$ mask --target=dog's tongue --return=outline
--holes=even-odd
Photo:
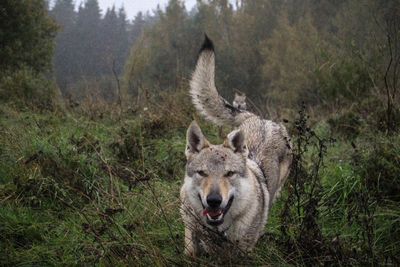
[[[203,215],[206,216],[204,215],[208,214],[212,217],[215,217],[220,215],[222,211],[222,209],[214,210],[212,210],[207,208],[203,210]]]

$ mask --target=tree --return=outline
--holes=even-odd
[[[76,73],[76,59],[76,40],[75,31],[76,14],[74,10],[74,5],[72,0],[57,0],[53,8],[50,13],[61,27],[61,29],[56,38],[56,45],[54,55],[54,66],[57,82],[61,89],[65,89],[67,85],[73,78]]]
[[[113,66],[114,62],[118,56],[118,43],[120,42],[119,37],[120,39],[118,20],[117,14],[115,10],[115,5],[110,9],[108,8],[104,17],[101,27],[100,36],[102,43],[101,42],[103,52],[102,60],[101,64],[103,65],[102,73],[106,73],[106,72],[111,70]]]
[[[165,12],[160,9],[157,10],[157,15],[159,19],[157,23],[144,31],[140,40],[136,42],[131,50],[131,53],[126,65],[126,71],[125,76],[129,84],[135,88],[129,88],[137,93],[139,84],[145,87],[162,89],[177,88],[183,77],[188,76],[189,70],[187,62],[192,59],[191,55],[195,54],[194,46],[190,45],[192,39],[190,35],[191,31],[189,30],[190,24],[184,4],[178,0],[170,0]]]
[[[132,43],[138,39],[141,34],[144,27],[146,23],[145,18],[145,17],[142,12],[138,12],[135,17],[132,24],[130,32],[130,38]]]
[[[118,74],[121,74],[124,65],[127,58],[129,54],[129,48],[131,44],[129,40],[128,23],[126,18],[126,14],[125,10],[122,6],[118,11],[117,26],[117,42],[116,44],[118,53],[117,54],[115,59],[116,63],[116,70]]]
[[[0,9],[0,68],[5,69],[17,69],[23,66],[27,66],[38,72],[51,70],[51,62],[54,46],[54,41],[58,28],[53,19],[49,18],[46,8],[46,1],[42,0],[23,1],[7,0],[3,0]]]
[[[396,112],[400,114],[399,105],[396,101],[400,80],[400,6],[399,2],[393,1],[388,1],[380,10],[383,14],[381,18],[382,22],[379,22],[377,18],[375,21],[382,30],[385,35],[386,42],[380,50],[382,55],[386,59],[384,65],[386,66],[383,78],[384,82],[384,87],[387,98],[386,117],[386,127],[388,132],[396,132],[397,128],[398,128],[399,118],[396,120],[395,116],[400,117]]]
[[[118,14],[115,10],[114,5],[111,9],[107,9],[104,19],[102,20],[101,31],[101,35],[103,54],[103,60],[102,64],[104,64],[102,72],[103,74],[107,74],[111,73],[113,67],[117,74],[121,73],[123,67],[129,51],[129,44],[127,26],[126,16],[124,8],[119,9]]]
[[[105,56],[102,51],[100,34],[101,30],[101,14],[98,2],[97,0],[87,0],[84,5],[79,7],[75,29],[77,41],[77,65],[74,67],[77,69],[79,76],[95,76],[101,73],[101,70],[104,69],[103,65],[99,64],[99,60],[103,61]]]
[[[264,42],[264,47],[262,52],[265,62],[263,68],[264,79],[268,80],[270,91],[268,94],[275,100],[286,106],[293,106],[302,101],[310,103],[315,103],[317,95],[315,87],[313,83],[312,75],[319,64],[318,59],[319,35],[312,23],[310,13],[299,19],[296,24],[291,24],[285,10],[283,10],[279,17],[278,26],[274,31],[269,39]]]

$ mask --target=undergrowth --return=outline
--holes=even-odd
[[[71,106],[68,111],[58,110],[33,112],[17,110],[11,105],[1,105],[0,113],[0,265],[132,265],[136,266],[197,265],[214,265],[219,263],[209,258],[190,258],[183,255],[183,225],[179,212],[179,189],[183,182],[185,159],[184,153],[186,128],[194,117],[198,119],[208,139],[214,143],[219,143],[230,128],[219,128],[196,117],[185,96],[172,97],[164,94],[160,99],[146,101],[117,115],[111,109],[95,109],[82,105]],[[226,262],[221,264],[282,265],[399,265],[400,232],[399,185],[400,138],[398,134],[387,137],[382,134],[366,135],[361,128],[349,139],[334,134],[335,126],[323,121],[311,127],[305,110],[301,109],[297,116],[287,123],[294,147],[294,163],[281,197],[272,207],[266,229],[255,250],[249,254],[245,262]]]

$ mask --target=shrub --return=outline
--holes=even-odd
[[[5,102],[11,101],[20,109],[24,109],[27,107],[49,110],[54,110],[54,108],[60,104],[60,95],[53,79],[46,79],[43,74],[38,73],[27,67],[25,67],[15,71],[6,71],[0,75],[0,99]]]
[[[353,139],[357,137],[360,133],[360,128],[363,122],[361,117],[360,114],[350,109],[351,110],[345,110],[339,114],[330,118],[327,122],[328,122],[333,132],[342,136],[348,139]]]
[[[379,136],[372,138],[365,144],[357,150],[353,158],[354,163],[356,167],[356,172],[365,179],[367,188],[375,198],[381,200],[388,199],[396,201],[400,201],[400,181],[399,177],[400,171],[400,135],[389,137],[390,138]]]
[[[322,177],[323,160],[327,152],[327,143],[332,140],[317,136],[308,123],[308,118],[304,104],[292,126],[293,160],[290,175],[287,182],[287,194],[284,198],[284,206],[279,215],[281,224],[280,231],[282,246],[286,248],[289,252],[293,250],[304,263],[309,264],[320,262],[329,262],[330,260],[341,261],[336,252],[329,249],[328,238],[322,233],[321,219],[320,214],[323,194]]]

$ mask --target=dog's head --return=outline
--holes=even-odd
[[[227,137],[224,143],[220,145],[211,145],[205,138],[196,122],[192,122],[187,131],[187,138],[186,151],[187,161],[185,177],[185,183],[187,190],[192,194],[192,205],[195,201],[196,210],[200,209],[207,223],[214,226],[218,226],[224,222],[224,217],[229,211],[231,206],[235,200],[235,195],[239,189],[246,174],[247,169],[246,164],[248,153],[243,133],[239,130],[232,131]]]
[[[240,94],[235,92],[233,103],[233,106],[239,109],[241,109],[245,110],[247,106],[246,103],[246,95],[244,94]]]

